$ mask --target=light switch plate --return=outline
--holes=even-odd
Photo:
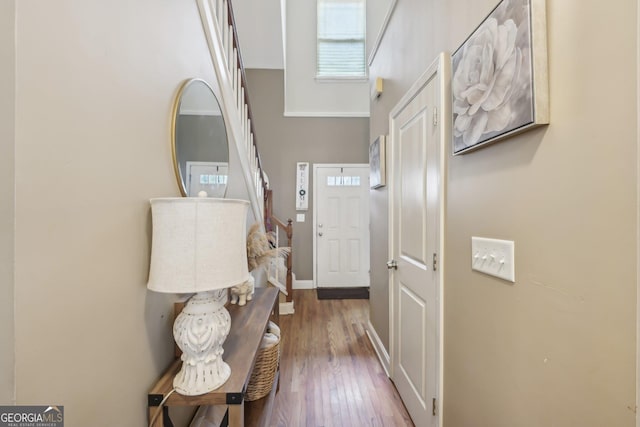
[[[472,237],[472,269],[477,271],[503,279],[511,282],[515,282],[514,241],[502,240],[478,237]]]

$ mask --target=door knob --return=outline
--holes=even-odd
[[[321,232],[318,233],[319,236],[323,236],[323,233]]]
[[[390,270],[397,270],[397,268],[398,266],[396,261],[395,260],[391,260],[387,262],[387,268]]]

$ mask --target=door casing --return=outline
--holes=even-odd
[[[440,171],[439,191],[441,195],[440,199],[438,227],[439,238],[438,247],[438,270],[437,300],[438,335],[437,342],[438,349],[436,369],[438,378],[437,389],[437,409],[439,427],[443,427],[443,415],[444,353],[444,281],[445,259],[444,252],[445,242],[446,184],[447,176],[446,172],[447,160],[450,151],[451,135],[451,64],[450,54],[442,51],[400,100],[389,114],[389,130],[393,129],[394,118],[409,104],[426,84],[434,78],[438,78],[439,100],[438,112],[439,130],[439,148],[438,159]],[[393,377],[394,355],[392,344],[394,340],[394,299],[395,291],[393,287],[392,277],[390,274],[389,285],[389,323],[389,344],[391,361],[390,365],[391,377]],[[389,190],[389,255],[393,254],[393,206],[391,202],[394,198],[393,189],[390,185]],[[390,168],[387,176],[392,176],[393,172]],[[393,167],[392,162],[388,162],[388,167]]]

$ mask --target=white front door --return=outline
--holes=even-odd
[[[328,165],[316,164],[314,168],[314,182],[315,278],[317,287],[369,287],[369,165]]]
[[[436,62],[391,112],[390,149],[391,165],[389,186],[390,196],[390,271],[392,310],[391,317],[391,376],[416,426],[426,426],[433,427],[438,425],[439,356],[439,319],[440,313],[439,302],[441,238],[442,204],[441,152],[443,144],[438,116],[442,114],[440,103],[440,78]]]
[[[228,172],[228,162],[216,162],[186,161],[187,177],[187,196],[192,197],[196,197],[200,191],[206,191],[208,197],[224,197],[227,184]]]

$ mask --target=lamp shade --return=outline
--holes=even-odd
[[[249,202],[242,200],[207,198],[163,198],[151,199],[153,229],[151,257],[148,288],[153,291],[169,293],[194,293],[231,287],[245,282],[249,277],[246,250],[246,218]]]

